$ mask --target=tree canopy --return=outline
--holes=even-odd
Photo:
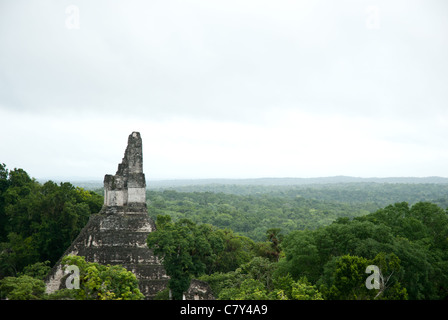
[[[155,221],[157,229],[148,235],[147,244],[161,259],[170,278],[169,285],[173,298],[181,299],[193,277],[208,282],[216,299],[348,300],[353,299],[432,299],[448,299],[448,218],[445,191],[448,187],[442,184],[427,184],[421,185],[399,184],[354,184],[338,185],[262,187],[258,186],[216,187],[217,192],[206,189],[199,191],[193,189],[148,191],[148,213]],[[103,203],[101,192],[89,191],[66,182],[57,184],[51,181],[40,184],[22,169],[9,170],[1,163],[0,168],[0,298],[21,299],[141,299],[136,280],[130,272],[117,266],[102,266],[86,262],[82,257],[65,257],[64,262],[77,266],[82,270],[81,289],[60,291],[50,297],[43,292],[45,276],[84,226],[91,214],[99,211]]]
[[[3,163],[0,168],[0,277],[17,275],[26,266],[37,262],[50,261],[51,265],[57,261],[86,224],[90,215],[99,212],[103,203],[103,197],[94,192],[78,188],[67,182],[58,184],[48,181],[42,184],[33,179],[22,169],[16,169],[9,171]]]

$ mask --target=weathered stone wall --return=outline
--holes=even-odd
[[[190,287],[184,295],[184,300],[213,300],[215,299],[212,293],[212,291],[208,283],[200,280],[194,279],[192,279],[190,283]]]
[[[130,203],[146,203],[146,183],[145,176],[143,172],[142,143],[140,133],[134,132],[128,137],[128,144],[122,161],[119,165],[115,175],[105,175],[104,182],[105,206],[124,206]]]

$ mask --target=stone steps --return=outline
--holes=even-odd
[[[149,233],[139,232],[123,231],[125,230],[119,232],[115,231],[103,231],[89,234],[89,236],[83,239],[82,244],[83,246],[88,248],[93,247],[111,247],[134,248],[132,247],[142,248],[147,247],[147,242],[146,242]]]
[[[130,264],[134,263],[139,264],[161,264],[160,259],[154,255],[152,251],[146,248],[130,248],[122,249],[124,248],[106,247],[98,247],[92,248],[80,247],[77,251],[77,255],[86,257],[86,260],[103,264]]]

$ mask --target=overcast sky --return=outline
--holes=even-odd
[[[448,2],[444,0],[368,0],[269,0],[156,0],[47,0],[0,0],[0,162],[11,168],[23,168],[34,178],[96,179],[102,180],[105,174],[114,174],[123,156],[129,133],[139,131],[143,138],[144,171],[148,179],[294,177],[318,177],[344,175],[363,177],[432,176],[448,176]]]

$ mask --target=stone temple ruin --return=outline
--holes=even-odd
[[[104,204],[100,212],[91,216],[88,222],[71,245],[62,256],[71,255],[84,256],[87,262],[94,262],[105,265],[121,265],[135,274],[139,282],[139,288],[148,300],[153,298],[156,293],[166,288],[169,279],[160,261],[147,246],[146,240],[149,233],[155,230],[155,224],[148,215],[146,201],[146,182],[143,170],[142,147],[142,140],[139,132],[133,132],[128,139],[128,144],[122,161],[115,175],[106,175],[104,179]],[[65,275],[59,260],[46,280],[47,292],[50,293],[65,287]]]

